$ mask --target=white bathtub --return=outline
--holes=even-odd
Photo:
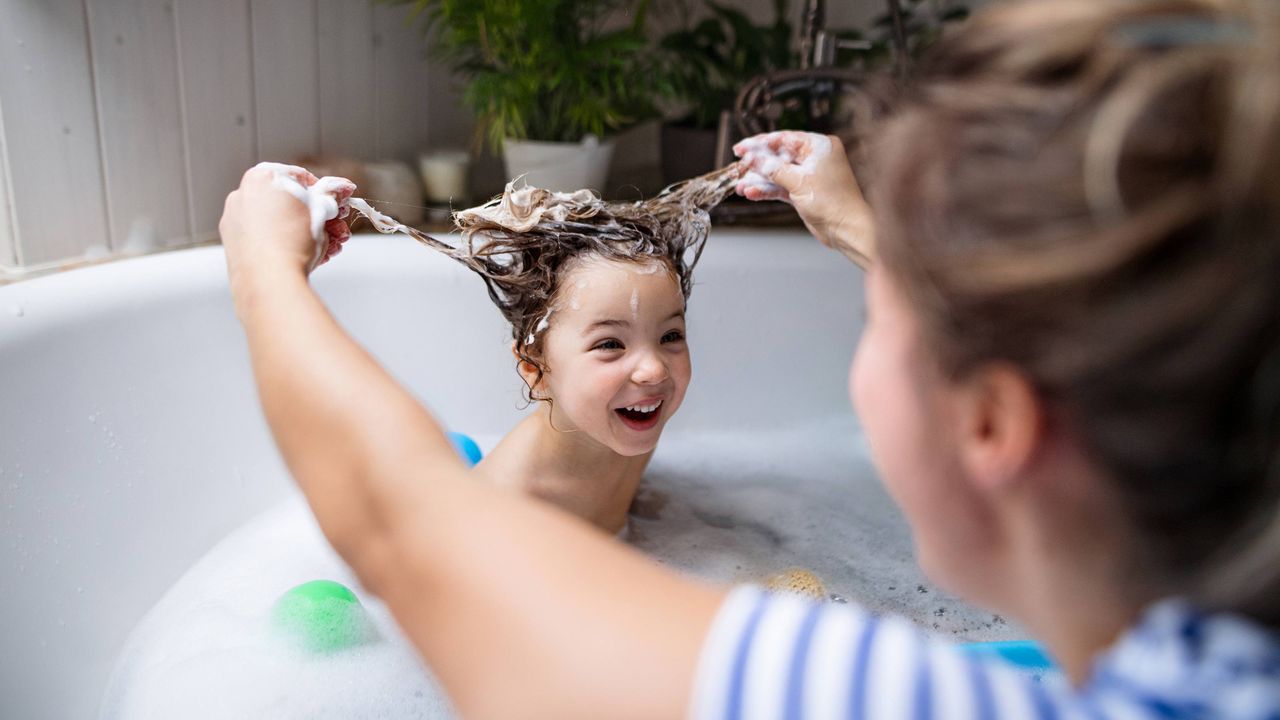
[[[227,533],[285,496],[290,486],[258,408],[241,333],[232,313],[220,248],[202,248],[107,264],[0,287],[0,662],[0,718],[93,718],[112,664],[131,628],[186,568]],[[665,437],[792,427],[817,418],[850,418],[846,388],[847,366],[861,322],[862,278],[856,269],[800,232],[715,231],[696,275],[689,325],[695,373],[686,403]],[[519,419],[519,385],[507,346],[508,332],[474,275],[405,239],[359,236],[337,261],[317,272],[313,282],[344,326],[454,429],[497,436]],[[894,531],[893,542],[908,554],[906,532]]]

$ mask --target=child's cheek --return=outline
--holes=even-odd
[[[608,405],[614,401],[626,380],[627,374],[622,363],[597,363],[580,376],[584,387],[596,403]]]

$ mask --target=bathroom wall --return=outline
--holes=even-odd
[[[465,145],[470,131],[466,114],[459,111],[445,72],[424,60],[426,44],[418,29],[404,25],[405,8],[374,5],[367,0],[0,0],[0,266],[28,268],[117,252],[188,243],[214,237],[224,197],[245,169],[260,159],[288,159],[304,154],[333,153],[408,160],[428,146]]]
[[[187,244],[213,238],[224,197],[245,169],[261,159],[286,160],[319,153],[410,160],[422,149],[468,146],[471,123],[445,68],[426,60],[426,41],[417,28],[404,23],[407,8],[375,4],[370,0],[0,0],[0,282],[29,270],[114,254]],[[659,187],[657,128],[650,124],[621,135],[610,184],[652,190]],[[827,1],[827,22],[834,27],[864,26],[886,7],[884,0]],[[487,192],[502,186],[502,165],[487,156],[476,167],[477,184]],[[727,0],[763,22],[772,17],[772,0]],[[793,22],[798,29],[804,1],[792,0]],[[655,17],[659,25],[675,18]]]

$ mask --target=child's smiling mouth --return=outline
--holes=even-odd
[[[641,431],[650,429],[656,425],[659,419],[659,410],[664,401],[660,398],[643,401],[627,407],[614,409],[614,411],[626,426],[634,430]]]

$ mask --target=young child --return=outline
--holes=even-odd
[[[350,234],[344,222],[349,209],[368,218],[379,232],[404,232],[461,263],[482,277],[491,298],[511,326],[513,353],[530,401],[539,403],[474,469],[477,474],[495,485],[517,489],[566,509],[611,534],[624,530],[629,507],[664,427],[679,408],[690,380],[691,366],[686,336],[685,307],[692,285],[692,274],[710,230],[709,211],[733,190],[739,174],[735,165],[673,186],[649,201],[608,204],[589,191],[563,193],[509,184],[502,197],[454,216],[462,238],[455,246],[404,226],[353,197],[356,187],[340,178],[316,178],[298,167],[268,164],[299,197],[320,195],[312,210],[329,216],[328,233],[317,246],[316,266],[334,257]],[[322,235],[313,216],[313,234]]]
[[[515,488],[558,505],[612,534],[624,530],[628,508],[664,427],[680,406],[692,375],[685,323],[685,306],[692,287],[692,271],[700,257],[710,226],[708,211],[734,189],[736,167],[676,185],[648,202],[605,203],[587,190],[570,194],[509,186],[501,198],[455,216],[463,238],[458,247],[434,246],[468,266],[484,279],[491,297],[512,326],[512,349],[530,399],[539,403],[539,409],[519,423],[477,467],[477,472],[496,485]]]
[[[851,370],[850,389],[882,475],[912,525],[921,563],[934,579],[971,600],[1019,620],[1048,645],[1071,685],[1039,684],[929,640],[901,620],[875,618],[858,609],[695,585],[544,506],[469,480],[433,419],[340,332],[305,283],[309,245],[303,208],[252,171],[228,200],[222,227],[237,309],[246,329],[265,409],[286,458],[332,544],[391,608],[463,713],[469,717],[1248,718],[1280,718],[1280,284],[1280,20],[1276,4],[1181,0],[1042,0],[990,6],[940,43],[876,136],[868,204],[863,203],[834,141],[781,135],[754,143],[745,193],[789,198],[824,241],[874,263],[868,278],[869,320]],[[846,234],[874,217],[875,246]],[[339,400],[349,394],[378,400],[356,406]]]

